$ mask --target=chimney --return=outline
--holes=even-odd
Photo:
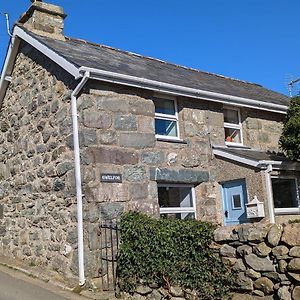
[[[42,2],[42,0],[31,0],[32,3],[28,10],[19,18],[18,23],[22,25],[29,30],[36,34],[53,38],[61,40],[65,39],[63,32],[65,15],[62,7]]]

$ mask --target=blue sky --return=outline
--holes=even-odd
[[[184,0],[88,0],[82,1],[60,0],[47,0],[47,2],[63,6],[68,17],[65,21],[65,32],[67,36],[84,39],[95,42],[153,57],[178,64],[247,81],[258,83],[266,87],[288,95],[287,81],[300,77],[299,61],[300,57],[299,20],[300,0],[295,0]],[[0,12],[9,12],[11,24],[32,4],[27,0],[0,0]],[[2,64],[6,51],[8,40],[4,17],[0,15],[0,64]],[[300,87],[296,85],[294,93]]]

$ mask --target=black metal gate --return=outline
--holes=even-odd
[[[115,291],[117,282],[116,270],[118,253],[119,243],[119,228],[116,222],[110,221],[112,222],[100,222],[100,235],[101,233],[100,242],[100,257],[102,285],[102,291]]]

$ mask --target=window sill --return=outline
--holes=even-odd
[[[298,207],[294,207],[296,208],[276,208],[274,209],[275,215],[300,215],[300,208]]]
[[[241,143],[227,142],[225,140],[225,144],[229,147],[247,147],[245,146]]]
[[[171,139],[160,137],[156,137],[157,142],[158,141],[165,142],[174,143],[183,144],[187,144],[187,141],[179,139]]]

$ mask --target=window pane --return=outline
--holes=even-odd
[[[184,219],[195,219],[195,214],[193,213],[164,213],[159,216],[162,218],[166,218],[179,219],[183,220]]]
[[[238,112],[237,110],[225,109],[223,110],[224,114],[224,122],[228,123],[239,124],[239,119]]]
[[[237,208],[241,208],[241,199],[239,194],[235,195],[232,196],[233,203],[233,207],[234,209]]]
[[[155,111],[155,113],[160,113],[164,114],[175,115],[175,105],[173,100],[159,99],[154,99]]]
[[[192,195],[191,188],[189,187],[158,187],[158,194],[159,204],[161,208],[166,207],[193,207]]]
[[[226,127],[224,128],[225,132],[225,141],[228,142],[241,143],[241,142],[240,130],[239,129],[227,128]]]
[[[277,208],[285,208],[298,207],[298,202],[297,195],[296,184],[294,179],[274,178],[272,178],[272,187],[273,191],[274,207]]]
[[[156,117],[155,122],[155,133],[159,135],[171,136],[172,137],[177,137],[177,130],[176,121],[167,120],[161,119],[157,119]]]

